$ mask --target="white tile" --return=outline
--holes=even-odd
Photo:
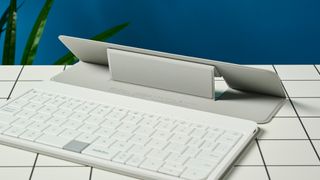
[[[268,167],[268,169],[270,176],[272,180],[304,180],[302,179],[311,180],[319,180],[320,174],[320,167],[318,166],[314,166],[302,167],[296,166],[298,167]]]
[[[278,73],[279,77],[283,80],[320,80],[320,76],[317,71],[313,65],[275,65],[275,67]]]
[[[78,164],[63,160],[43,155],[39,155],[36,163],[36,166],[84,166],[79,164]]]
[[[19,80],[48,80],[52,78],[54,76],[62,72],[64,68],[64,66],[55,66],[49,65],[51,66],[25,66],[20,76]]]
[[[320,163],[312,147],[310,142],[307,140],[277,140],[271,141],[261,140],[259,141],[261,149],[261,150],[267,165],[320,165]]]
[[[320,72],[320,65],[316,65],[317,71]]]
[[[245,65],[245,66],[261,69],[268,70],[274,72],[275,72],[273,66],[271,65]]]
[[[0,80],[16,80],[20,71],[22,67],[23,66],[19,66],[5,65],[0,65]]]
[[[35,167],[32,177],[32,180],[88,180],[90,175],[90,167]]]
[[[289,100],[281,107],[281,108],[275,116],[275,117],[288,116],[296,116],[296,114]]]
[[[301,118],[302,121],[311,139],[320,139],[320,118]]]
[[[92,176],[91,180],[106,180],[110,179],[115,180],[136,180],[136,178],[131,177],[122,175],[115,173],[113,173],[111,172],[98,169],[96,169],[94,168],[92,172]]]
[[[268,178],[264,167],[263,166],[255,167],[246,167],[240,166],[242,167],[237,167],[233,168],[231,172],[223,179],[225,180],[267,180]]]
[[[243,152],[235,164],[238,165],[263,165],[262,159],[259,152],[256,142],[257,141],[252,141],[246,149],[245,152]]]
[[[289,95],[289,97],[320,97],[320,81],[283,81],[283,83]]]
[[[0,167],[0,179],[3,180],[29,180],[30,175],[32,170],[32,167]]]
[[[260,127],[262,131],[259,137],[259,139],[306,139],[307,137],[305,133],[301,124],[300,123],[298,118],[273,118],[271,122],[264,124],[259,124],[259,128]]]
[[[40,81],[35,81],[29,82],[31,81],[26,82],[22,81],[18,81],[16,84],[16,85],[12,93],[11,98],[14,98],[31,89],[38,84],[42,82]]]
[[[320,140],[312,140],[313,143],[318,153],[319,155],[320,153]]]
[[[7,98],[10,93],[11,89],[13,88],[14,82],[0,82],[0,98]]]
[[[320,98],[292,98],[293,103],[300,117],[301,116],[320,116]]]
[[[33,166],[36,156],[36,155],[37,154],[26,151],[14,148],[9,147],[4,145],[0,145],[0,166]]]

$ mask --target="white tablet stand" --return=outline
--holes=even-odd
[[[231,64],[227,64],[217,61],[203,61],[201,59],[158,52],[105,43],[98,42],[82,39],[63,36],[61,39],[67,46],[81,61],[53,78],[54,81],[75,85],[127,96],[164,103],[172,105],[247,119],[261,123],[269,122],[286,101],[281,84],[274,84],[280,82],[277,76],[268,71]],[[219,92],[214,93],[214,75],[222,75],[231,88],[223,92],[221,96],[215,98],[214,94],[221,93]],[[108,59],[109,63],[98,63],[102,58]],[[239,72],[242,77],[236,77]],[[258,82],[263,79],[267,82]],[[176,74],[173,70],[177,70]]]

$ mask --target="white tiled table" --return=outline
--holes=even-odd
[[[311,180],[316,180],[320,179],[320,160],[319,156],[320,150],[320,65],[258,65],[254,67],[272,70],[279,74],[290,100],[280,111],[271,122],[260,126],[263,131],[258,137],[249,147],[236,164],[230,174],[226,179],[239,180],[247,179],[264,180],[272,179],[277,180],[289,179],[294,180],[306,179]],[[12,179],[13,180],[66,180],[75,179],[79,180],[134,179],[129,177],[69,162],[22,150],[0,145],[0,180]],[[40,82],[48,79],[64,70],[65,66],[0,66],[0,104]],[[223,81],[217,81],[217,88],[222,90],[226,87]]]

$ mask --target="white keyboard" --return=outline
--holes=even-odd
[[[48,152],[51,147],[78,154],[84,157],[97,158],[106,162],[109,167],[120,164],[131,169],[130,174],[135,175],[135,169],[140,172],[154,173],[154,177],[166,177],[163,179],[207,179],[217,168],[230,152],[234,149],[244,136],[243,132],[222,128],[215,127],[215,124],[203,124],[182,119],[147,113],[108,104],[102,104],[83,100],[55,93],[45,92],[37,89],[33,89],[4,105],[0,109],[0,134],[4,137],[8,137],[48,146]],[[120,171],[127,172],[124,168]]]

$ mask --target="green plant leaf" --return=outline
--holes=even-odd
[[[26,47],[25,47],[21,62],[21,65],[32,65],[38,48],[39,42],[42,36],[47,20],[47,18],[54,0],[46,0],[45,4],[44,5],[41,10],[40,14],[39,14],[31,32],[27,41]]]
[[[10,5],[4,12],[1,17],[0,20],[0,39],[1,37],[2,32],[6,30],[6,28],[4,28],[4,25],[7,23],[9,12]],[[17,13],[20,8],[25,2],[25,0],[17,7]]]
[[[0,38],[2,33],[5,29],[4,28],[4,26],[7,22],[9,11],[9,9],[10,5],[4,12],[1,17],[0,20]]]
[[[4,44],[3,54],[2,63],[4,65],[12,65],[14,64],[15,56],[16,37],[16,0],[11,0],[10,2],[8,18]]]
[[[127,22],[113,27],[89,39],[99,41],[104,41],[109,38],[111,37],[129,25],[129,22]],[[55,65],[69,65],[74,64],[77,60],[77,58],[70,52],[68,53],[59,59],[53,64]]]

